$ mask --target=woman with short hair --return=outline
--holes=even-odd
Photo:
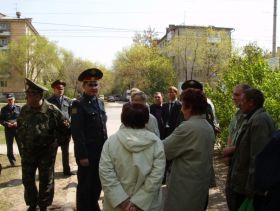
[[[206,119],[205,114],[207,107],[207,99],[200,89],[187,89],[181,93],[182,106],[181,110],[184,115],[184,121],[174,130],[170,136],[163,140],[164,147],[167,160],[172,160],[171,173],[167,183],[168,185],[167,193],[164,210],[169,211],[200,211],[205,210],[205,205],[207,201],[208,191],[211,180],[211,169],[213,154],[213,147],[215,139],[215,135],[212,127]]]
[[[149,111],[146,105],[138,103],[128,103],[123,106],[121,117],[123,125],[117,132],[108,138],[104,145],[99,166],[99,173],[104,193],[104,202],[103,209],[107,211],[116,210],[138,210],[157,211],[161,210],[161,186],[165,165],[165,156],[162,142],[155,134],[144,128],[149,119]]]

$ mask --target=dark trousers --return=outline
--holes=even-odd
[[[229,211],[238,211],[238,210],[243,202],[246,198],[246,196],[242,194],[240,194],[236,192],[229,187],[228,186],[226,192],[227,196],[227,200]]]
[[[90,163],[88,167],[83,167],[79,165],[78,166],[78,170],[77,174],[78,182],[76,196],[76,205],[77,211],[100,211],[100,208],[98,202],[100,196],[101,190],[101,183],[99,177],[99,172],[98,168],[99,166],[99,162],[98,160],[96,161],[90,161]]]
[[[5,134],[7,150],[7,156],[11,165],[15,165],[16,159],[13,152],[13,142],[15,138],[17,145],[20,155],[22,150],[21,143],[17,140],[16,135],[16,129],[14,128],[5,128]]]
[[[71,171],[69,163],[69,147],[70,137],[67,141],[60,145],[60,146],[62,153],[62,159],[63,169],[63,173],[69,173]]]
[[[53,199],[54,195],[54,167],[55,163],[56,151],[57,146],[48,146],[40,149],[28,150],[23,149],[22,160],[22,180],[24,187],[24,196],[26,204],[30,206],[34,206],[38,205],[41,207],[46,207],[52,204]],[[39,192],[36,185],[36,172],[37,168],[39,175]]]

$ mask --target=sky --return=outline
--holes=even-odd
[[[4,14],[8,16],[16,17],[16,11],[21,11],[21,18],[32,18],[32,23],[40,34],[46,36],[49,40],[54,42],[59,46],[71,51],[77,57],[105,65],[106,67],[111,68],[117,53],[131,46],[133,37],[136,32],[142,32],[150,27],[158,33],[158,39],[164,36],[167,28],[170,24],[181,25],[181,24],[199,26],[210,26],[233,28],[232,37],[235,47],[241,47],[251,42],[255,42],[261,47],[271,51],[272,47],[273,7],[274,0],[168,0],[65,0],[0,0],[0,13]],[[280,46],[279,33],[280,22],[277,16],[277,46]]]

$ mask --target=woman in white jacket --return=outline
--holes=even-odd
[[[158,211],[162,209],[161,184],[165,167],[165,156],[162,143],[158,137],[153,133],[144,128],[149,119],[149,111],[146,105],[134,103],[127,103],[122,109],[121,119],[123,126],[105,142],[103,149],[99,166],[99,173],[104,193],[104,198],[103,211],[131,210]]]

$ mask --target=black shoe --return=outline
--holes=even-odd
[[[67,172],[62,173],[66,176],[72,176],[76,174],[70,171],[68,172]]]
[[[36,206],[28,206],[30,207],[26,210],[29,211],[36,211]]]
[[[47,211],[47,207],[40,207],[40,211]]]

